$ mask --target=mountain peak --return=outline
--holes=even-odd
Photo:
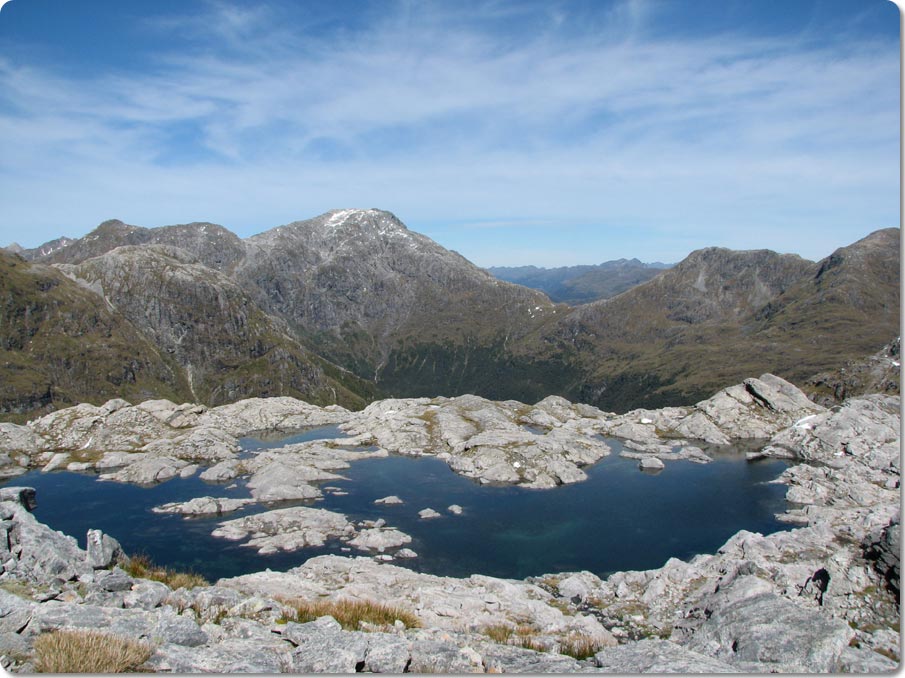
[[[387,211],[372,208],[370,209],[338,209],[332,210],[312,220],[313,223],[322,222],[324,228],[330,230],[342,230],[350,228],[365,232],[371,232],[382,236],[409,232],[406,226],[392,213]]]

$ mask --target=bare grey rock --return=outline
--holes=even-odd
[[[0,487],[0,502],[12,502],[19,505],[28,511],[32,511],[37,506],[36,493],[35,489],[30,487],[12,486]]]
[[[125,557],[125,553],[117,540],[105,534],[99,530],[88,530],[86,539],[87,553],[87,562],[95,569],[104,569],[109,567]]]
[[[694,632],[687,644],[689,648],[728,662],[743,670],[764,670],[770,668],[782,673],[797,672],[832,672],[838,670],[840,657],[855,633],[844,621],[830,619],[773,593],[760,593],[736,598],[733,594],[738,584],[713,595],[723,598],[717,602],[711,597],[707,609],[713,612]]]
[[[98,630],[139,640],[151,640],[159,618],[155,613],[138,609],[126,609],[86,604],[73,604],[50,600],[36,607],[32,619],[23,633],[30,636],[62,628]]]
[[[27,426],[22,426],[5,422],[0,423],[0,447],[6,454],[21,454],[27,456],[35,455],[43,449],[44,443],[42,438],[35,434],[33,430]]]
[[[433,454],[446,461],[455,472],[485,483],[509,483],[541,488],[582,481],[587,477],[580,468],[595,462],[611,451],[593,429],[594,422],[578,412],[578,408],[563,399],[548,401],[544,406],[557,416],[537,408],[534,419],[526,418],[524,405],[511,401],[497,403],[471,395],[450,398],[393,399],[372,403],[346,426],[348,431],[362,437],[368,437],[383,449],[400,454],[417,455]],[[539,416],[552,427],[542,435],[526,430],[521,422],[535,421]]]
[[[386,497],[378,499],[374,501],[375,504],[392,505],[397,505],[405,503],[399,497],[394,495],[391,495]]]
[[[431,508],[426,508],[418,512],[418,514],[421,519],[432,519],[441,517],[440,513]]]
[[[322,496],[321,491],[311,483],[315,481],[336,478],[335,474],[315,470],[310,467],[291,466],[279,461],[274,461],[253,474],[246,483],[255,499],[263,502],[274,501],[318,498]]]
[[[112,400],[99,407],[87,404],[82,404],[51,413],[28,423],[29,428],[43,440],[45,449],[54,450],[81,450],[86,449],[128,451],[137,450],[149,443],[173,435],[173,429],[149,413],[122,400]]]
[[[302,507],[280,509],[223,522],[212,532],[212,536],[235,540],[240,540],[252,537],[245,545],[256,549],[263,554],[275,552],[279,550],[290,551],[310,546],[322,546],[328,539],[340,537],[354,529],[343,515],[326,510]]]
[[[839,660],[839,673],[865,673],[870,674],[893,673],[899,669],[901,663],[866,648],[858,648],[849,646],[844,649]]]
[[[220,515],[233,512],[250,504],[256,503],[256,499],[242,498],[219,498],[206,496],[197,498],[184,502],[176,502],[164,504],[153,508],[152,511],[158,513],[174,513],[187,516]]]
[[[367,551],[374,551],[381,553],[389,549],[394,549],[411,542],[410,536],[396,529],[390,528],[373,528],[360,531],[353,539],[349,540],[348,544],[360,550]]]
[[[377,563],[368,558],[345,558],[337,556],[320,556],[286,572],[261,572],[223,580],[218,583],[248,594],[268,596],[279,595],[307,599],[319,597],[343,597],[372,600],[404,607],[414,611],[425,626],[454,630],[465,628],[477,630],[496,624],[517,624],[529,619],[543,634],[554,637],[578,634],[592,638],[603,644],[616,644],[610,633],[593,618],[581,614],[568,616],[551,604],[555,598],[540,587],[528,583],[476,575],[460,579],[423,574],[393,565]]]
[[[234,479],[240,475],[239,460],[227,460],[217,463],[200,473],[200,478],[205,481],[218,483],[227,482]]]
[[[235,438],[224,431],[210,426],[198,426],[168,439],[156,440],[144,446],[141,451],[157,456],[169,456],[196,463],[210,464],[233,459],[239,451],[239,445]]]
[[[199,647],[191,647],[170,643],[157,646],[148,664],[155,671],[182,674],[200,672],[230,674],[236,673],[273,674],[284,672],[291,665],[289,644],[279,641],[263,642],[258,638],[252,639],[227,639],[215,644]]]
[[[282,633],[283,637],[288,638],[297,648],[292,651],[292,671],[303,673],[354,673],[364,665],[368,647],[368,634],[360,632],[343,632],[336,621],[329,617],[325,617],[306,624],[287,624]]]
[[[595,663],[603,672],[621,674],[646,673],[659,674],[682,673],[686,674],[695,673],[717,674],[726,673],[738,673],[742,671],[728,663],[665,640],[647,639],[601,650],[594,657]]]
[[[165,584],[156,581],[139,579],[134,582],[130,589],[123,594],[123,608],[135,608],[149,610],[159,607],[165,603],[172,592],[170,588]]]
[[[151,485],[164,482],[178,476],[183,469],[189,466],[189,462],[170,457],[162,457],[144,456],[139,460],[115,472],[101,474],[98,479],[120,482],[133,483],[141,485]]]
[[[350,417],[350,413],[343,408],[336,406],[322,408],[291,397],[274,397],[272,398],[252,398],[213,408],[204,413],[199,419],[199,424],[208,425],[226,432],[236,437],[245,436],[258,431],[284,431],[289,432],[309,427],[345,423]]]
[[[165,614],[160,616],[156,626],[153,631],[153,637],[155,641],[191,647],[195,647],[206,644],[209,639],[194,620],[182,615],[170,614]]]
[[[867,466],[880,470],[898,466],[899,452],[899,398],[891,396],[868,396],[847,401],[844,406],[836,410],[821,412],[815,415],[801,418],[788,428],[773,436],[763,453],[772,456],[788,456],[807,461],[816,461],[833,464],[844,456],[856,456]]]
[[[810,401],[804,393],[788,382],[772,374],[764,374],[758,379],[747,379],[741,384],[726,388],[691,408],[668,407],[657,410],[636,410],[604,421],[601,426],[606,434],[634,441],[641,444],[649,451],[653,452],[664,443],[662,435],[705,441],[712,444],[725,445],[737,439],[767,439],[804,417],[824,412],[825,408]]]
[[[665,464],[661,460],[656,457],[646,457],[641,458],[639,465],[640,469],[644,471],[659,471],[665,469]]]
[[[520,673],[533,674],[550,673],[559,674],[580,672],[582,668],[578,661],[570,657],[550,652],[541,652],[514,646],[485,643],[474,643],[475,649],[480,654],[482,666],[487,673]]]
[[[67,581],[94,571],[86,561],[86,553],[78,548],[75,539],[52,530],[38,521],[19,501],[22,495],[21,488],[3,488],[18,500],[0,502],[0,559],[3,571],[9,575],[31,582],[42,584],[57,580]]]
[[[193,427],[198,425],[200,416],[206,412],[208,408],[204,405],[189,403],[178,405],[166,399],[144,401],[136,406],[147,412],[169,426],[179,429]]]
[[[0,633],[18,633],[27,626],[38,603],[31,600],[26,600],[20,597],[0,588]]]
[[[100,571],[95,576],[95,584],[104,590],[110,592],[116,592],[129,591],[135,582],[131,576],[118,567],[113,568],[115,569]]]

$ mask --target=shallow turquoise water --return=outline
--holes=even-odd
[[[343,474],[347,479],[326,483],[349,493],[345,496],[330,495],[309,505],[345,513],[351,520],[382,518],[413,537],[411,547],[420,557],[398,563],[424,572],[461,577],[475,573],[516,578],[560,571],[589,570],[601,576],[616,570],[659,568],[670,557],[689,558],[697,553],[713,552],[739,529],[768,533],[788,528],[773,517],[785,509],[785,486],[766,483],[780,474],[787,463],[775,460],[746,461],[739,453],[720,456],[712,463],[668,462],[665,470],[656,475],[639,472],[637,461],[618,457],[618,442],[610,441],[615,453],[587,469],[588,481],[547,490],[483,486],[453,473],[443,462],[433,458],[394,457],[357,461]],[[249,496],[241,482],[233,489],[206,483],[197,478],[175,479],[151,488],[99,481],[91,475],[62,472],[31,472],[5,483],[36,487],[38,503],[35,516],[52,527],[77,538],[84,548],[85,531],[95,527],[117,538],[129,553],[143,552],[162,565],[197,571],[212,580],[268,568],[280,570],[298,565],[315,554],[340,553],[341,543],[294,553],[260,556],[252,549],[209,535],[223,518],[188,518],[151,513],[152,506],[199,496]],[[243,444],[250,449],[338,436],[335,427],[324,427],[279,442],[244,439]],[[401,505],[374,505],[373,500],[395,493],[406,502]],[[428,506],[444,514],[440,519],[421,520],[417,512]],[[257,505],[227,516],[233,518],[266,510]],[[460,517],[448,513],[446,507],[457,503],[465,509]]]

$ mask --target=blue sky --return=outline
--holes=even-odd
[[[34,246],[60,235],[82,236],[108,217],[147,227],[210,220],[244,236],[340,207],[379,207],[480,265],[567,265],[630,257],[674,263],[698,247],[767,248],[818,259],[878,228],[899,226],[899,12],[888,0],[612,0],[450,2],[374,1],[12,0],[0,9],[0,242]]]

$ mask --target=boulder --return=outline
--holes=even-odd
[[[35,489],[30,487],[8,486],[0,487],[0,502],[12,502],[19,505],[28,511],[32,511],[37,505]]]
[[[125,558],[125,554],[121,546],[117,540],[105,534],[99,530],[92,529],[87,531],[86,543],[87,547],[87,561],[90,566],[95,569],[105,569],[110,567],[119,561]]]
[[[639,462],[639,468],[643,471],[660,471],[665,468],[665,464],[657,457],[644,456]]]
[[[153,631],[153,639],[159,643],[170,643],[190,647],[195,647],[206,644],[209,639],[195,621],[185,616],[170,613],[160,616],[156,626]]]

